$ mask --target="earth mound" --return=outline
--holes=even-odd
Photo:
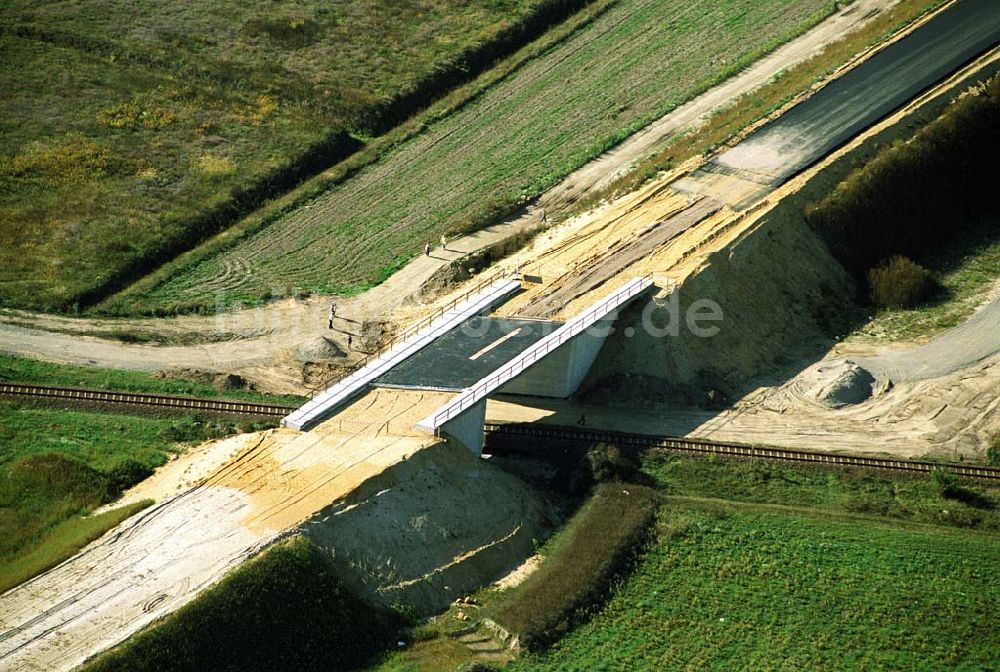
[[[299,345],[295,352],[294,357],[297,361],[304,362],[322,362],[334,359],[346,357],[344,351],[333,341],[323,336],[317,336],[306,341]]]
[[[867,370],[849,360],[842,361],[816,366],[814,374],[808,382],[800,386],[800,392],[808,398],[831,408],[838,408],[863,402],[871,398],[876,390],[877,382],[875,377]]]
[[[404,603],[425,614],[441,610],[458,597],[503,577],[535,553],[536,540],[543,539],[551,525],[543,499],[519,478],[473,455],[465,447],[447,442],[426,448],[367,482],[346,499],[332,504],[301,526],[301,532],[330,555],[338,574],[366,601],[387,606]]]

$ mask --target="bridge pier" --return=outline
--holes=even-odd
[[[498,389],[498,393],[556,398],[567,398],[574,394],[579,388],[597,357],[612,327],[617,315],[613,313],[598,321],[586,330],[575,336]]]
[[[459,442],[477,456],[481,456],[484,443],[484,430],[487,398],[483,398],[472,406],[443,424],[439,428],[439,432]]]

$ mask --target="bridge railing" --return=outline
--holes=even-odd
[[[365,366],[370,362],[377,359],[395,347],[407,342],[410,338],[461,303],[495,282],[509,278],[516,279],[520,278],[520,273],[502,270],[489,276],[429,315],[411,325],[374,351],[366,354],[359,360],[328,378],[324,378],[321,382],[311,389],[308,395],[309,399],[313,399],[316,395],[343,380]]]
[[[473,406],[495,389],[512,379],[559,347],[592,326],[615,310],[652,285],[652,274],[647,274],[628,283],[603,300],[592,306],[583,313],[573,318],[546,338],[531,346],[512,362],[495,371],[464,392],[438,412],[432,416],[431,426],[435,431],[447,422]]]

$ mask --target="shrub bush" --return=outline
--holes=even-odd
[[[135,460],[127,459],[114,466],[107,474],[107,497],[112,500],[117,498],[126,490],[152,475],[153,469]]]
[[[1000,466],[1000,433],[999,435],[994,436],[990,444],[986,450],[986,460],[988,464],[995,466]]]
[[[938,288],[938,284],[932,273],[907,257],[896,255],[884,263],[868,271],[868,277],[871,303],[878,308],[907,308],[912,307],[927,299]]]
[[[945,469],[939,468],[934,468],[932,472],[932,479],[940,495],[944,497],[953,497],[958,487],[957,483],[957,479],[954,473]]]
[[[500,602],[492,615],[494,619],[518,635],[520,646],[528,651],[545,647],[567,632],[608,599],[613,580],[628,570],[649,537],[657,508],[657,496],[654,490],[641,485],[606,483],[598,486],[591,498],[567,524],[566,536],[538,570]]]

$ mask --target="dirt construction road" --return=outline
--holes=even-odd
[[[851,357],[853,361],[867,370],[879,381],[897,383],[922,380],[944,376],[979,363],[1000,352],[1000,295],[979,310],[967,321],[925,344],[916,347],[880,353],[869,357]]]

